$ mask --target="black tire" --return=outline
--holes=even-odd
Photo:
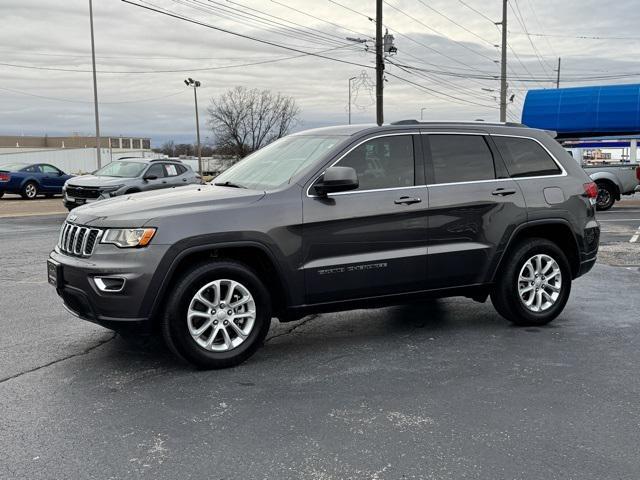
[[[2,198],[3,197],[5,192],[4,191],[0,191],[0,198]]]
[[[176,356],[201,369],[217,369],[235,366],[245,361],[262,345],[269,329],[271,320],[271,303],[269,293],[260,278],[247,266],[239,262],[231,261],[218,261],[194,266],[181,277],[173,288],[167,303],[164,316],[161,321],[161,331],[166,344]],[[226,351],[216,352],[208,350],[198,344],[191,335],[187,322],[187,313],[191,300],[200,289],[210,282],[222,279],[227,279],[239,282],[249,291],[255,303],[256,314],[253,327],[245,340],[236,347]]]
[[[32,200],[36,198],[38,194],[39,189],[37,183],[32,181],[28,181],[23,187],[21,191],[21,195],[23,199]]]
[[[596,202],[596,209],[599,211],[605,211],[610,209],[614,205],[615,201],[615,191],[611,184],[607,182],[596,182],[598,189],[598,194]]]
[[[508,257],[498,273],[494,288],[491,294],[492,303],[499,314],[516,325],[523,326],[539,326],[547,324],[556,318],[563,310],[569,297],[571,288],[571,270],[567,259],[563,252],[555,243],[543,238],[530,238],[519,243],[511,252],[507,252]],[[545,310],[537,312],[532,311],[526,307],[520,297],[519,288],[519,276],[522,268],[529,259],[538,254],[548,255],[558,264],[561,276],[561,282],[559,295],[553,304]]]

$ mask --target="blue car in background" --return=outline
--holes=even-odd
[[[65,182],[73,176],[66,174],[56,167],[48,164],[35,164],[12,163],[8,164],[0,165],[0,199],[6,193],[20,194],[25,199],[33,199],[40,195],[51,197],[56,194],[62,194],[62,188]]]

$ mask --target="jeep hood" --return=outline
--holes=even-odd
[[[207,185],[191,185],[120,196],[88,204],[73,210],[69,215],[68,219],[79,224],[100,227],[138,227],[146,225],[153,219],[157,217],[182,216],[197,214],[199,212],[207,213],[217,209],[224,209],[252,203],[260,200],[266,193],[262,191]]]

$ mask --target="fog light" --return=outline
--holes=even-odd
[[[125,278],[119,277],[94,277],[94,282],[99,290],[103,292],[116,293],[121,292],[124,288],[126,282]]]

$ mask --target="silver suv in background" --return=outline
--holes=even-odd
[[[182,186],[190,184],[201,183],[200,177],[192,170],[190,166],[176,160],[134,158],[131,157],[114,161],[89,175],[85,175],[69,179],[63,186],[63,202],[68,211],[85,204],[121,195],[166,188]]]

